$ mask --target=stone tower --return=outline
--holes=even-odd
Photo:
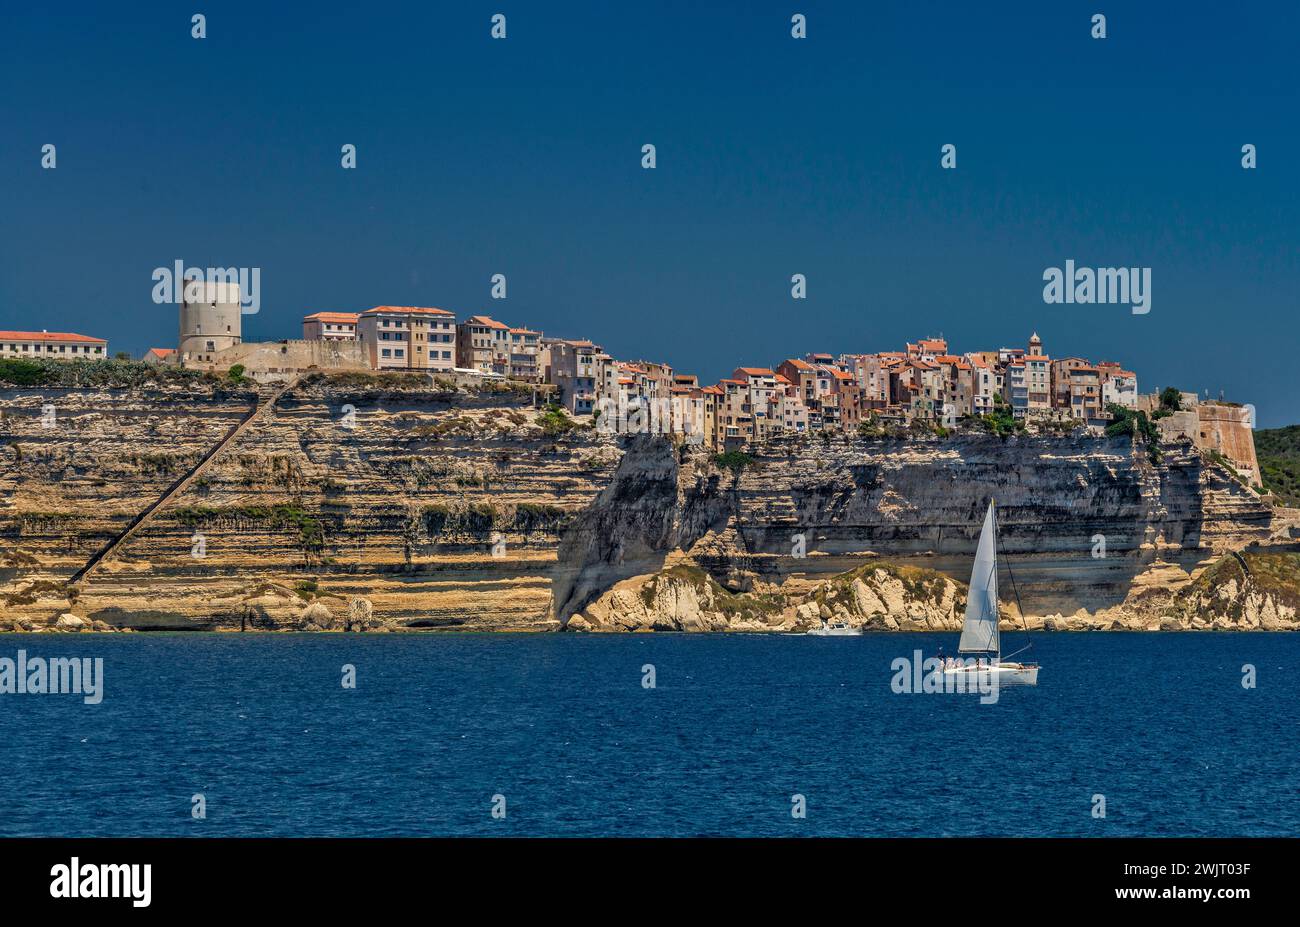
[[[241,293],[238,283],[186,280],[180,310],[179,352],[182,360],[203,363],[212,361],[215,353],[241,343]]]

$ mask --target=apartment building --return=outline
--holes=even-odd
[[[772,417],[784,431],[794,433],[803,433],[809,430],[808,410],[802,399],[801,393],[797,385],[793,383],[784,375],[777,373],[775,379],[777,388],[772,400]]]
[[[509,367],[509,327],[485,315],[474,315],[456,326],[456,365],[462,369],[475,370],[482,373],[494,373],[505,376]]]
[[[352,341],[357,339],[357,326],[360,314],[356,313],[323,311],[304,316],[303,321],[303,340],[321,340]]]
[[[733,370],[732,379],[744,383],[748,390],[747,408],[753,419],[754,439],[761,440],[768,438],[783,427],[783,423],[773,417],[775,413],[774,398],[778,390],[775,372],[767,368],[751,367],[740,367]]]
[[[541,375],[540,358],[542,333],[524,328],[509,328],[508,333],[508,359],[509,363],[507,375],[513,379],[529,382],[540,382]]]
[[[861,354],[857,355],[841,355],[839,366],[853,375],[860,389],[862,410],[865,415],[868,410],[882,410],[889,405],[889,379],[885,366],[891,356],[879,354]]]
[[[365,346],[371,368],[379,370],[420,370],[450,372],[456,365],[456,322],[454,313],[439,308],[378,306],[359,314],[356,337]]]
[[[1041,339],[1035,331],[1030,338],[1028,350],[1024,356],[1027,399],[1027,407],[1030,412],[1048,411],[1052,405],[1052,394],[1050,357],[1044,353]]]
[[[942,415],[946,394],[944,371],[942,365],[916,357],[907,362],[904,376],[900,378],[900,385],[904,378],[910,386],[908,407],[913,417],[929,421],[938,421]]]
[[[723,442],[750,441],[754,436],[754,421],[753,412],[750,402],[750,389],[747,381],[736,379],[723,379],[717,385],[723,392],[719,402],[719,432]]]
[[[1136,408],[1137,404],[1138,388],[1136,374],[1130,371],[1124,370],[1117,362],[1101,362],[1096,365],[1100,375],[1102,392],[1101,407],[1103,412],[1109,404],[1113,403],[1130,408]]]
[[[1003,392],[1003,398],[1011,408],[1014,417],[1023,418],[1027,417],[1029,406],[1029,394],[1027,370],[1022,354],[1016,359],[1010,360],[1006,365]]]
[[[803,359],[790,358],[778,365],[776,372],[787,378],[791,383],[805,407],[811,413],[817,406],[817,372],[813,365]]]
[[[545,381],[558,387],[560,403],[573,414],[590,414],[595,408],[599,397],[598,384],[607,381],[601,358],[608,359],[599,346],[586,340],[543,339],[539,360]],[[623,377],[615,377],[610,385],[617,389]],[[616,392],[608,398],[617,400],[618,396]]]
[[[1073,418],[1089,422],[1101,419],[1102,405],[1102,394],[1100,372],[1096,367],[1078,367],[1071,369],[1069,377],[1070,413]]]
[[[714,385],[705,387],[699,389],[704,411],[705,421],[705,438],[707,443],[714,448],[721,448],[724,442],[721,427],[721,418],[720,411],[724,396],[724,392],[720,386]]]
[[[981,353],[966,355],[972,370],[972,383],[971,406],[972,414],[979,415],[989,414],[993,411],[994,395],[1000,394],[999,378],[995,366]]]
[[[108,355],[108,344],[106,340],[73,333],[49,332],[44,330],[40,332],[0,331],[0,358],[31,358],[38,357],[62,360],[75,359],[105,359]]]

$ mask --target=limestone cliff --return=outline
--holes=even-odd
[[[578,519],[582,532],[565,557],[583,559],[576,578],[556,595],[560,619],[582,612],[610,583],[657,571],[671,551],[686,553],[729,592],[780,590],[788,595],[804,594],[816,581],[850,572],[881,557],[895,566],[919,566],[965,579],[988,498],[997,499],[1003,563],[1010,566],[1005,599],[1018,592],[1026,613],[1043,617],[1096,613],[1126,605],[1134,593],[1181,588],[1220,554],[1268,537],[1274,512],[1264,500],[1185,442],[1166,444],[1159,466],[1128,439],[960,436],[944,440],[805,438],[774,442],[722,468],[711,454],[674,452],[662,445],[628,452],[612,483]],[[1146,619],[1127,614],[1129,625]]]
[[[5,621],[44,627],[68,613],[100,628],[428,628],[517,629],[574,628],[797,629],[826,614],[875,627],[954,627],[983,508],[991,495],[998,500],[1004,552],[1030,620],[1062,626],[1191,626],[1197,608],[1214,608],[1209,598],[1173,603],[1223,553],[1269,537],[1271,506],[1186,442],[1167,444],[1158,466],[1126,439],[958,436],[943,440],[800,438],[724,458],[659,437],[612,438],[562,416],[540,414],[531,390],[511,385],[476,388],[390,377],[312,376],[270,403],[270,390],[208,379],[113,388],[0,388],[0,585]],[[68,580],[170,488],[176,493],[71,589]],[[1264,621],[1294,622],[1294,610],[1258,603],[1243,607]],[[909,569],[957,580],[950,586],[913,584]],[[185,476],[223,440],[228,440],[195,477]]]

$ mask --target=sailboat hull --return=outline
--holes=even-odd
[[[945,676],[964,676],[971,683],[966,691],[975,691],[975,681],[984,677],[980,674],[988,674],[997,686],[1021,685],[1036,686],[1039,667],[1035,664],[1027,664],[999,662],[990,666],[959,666],[946,668],[944,672]]]

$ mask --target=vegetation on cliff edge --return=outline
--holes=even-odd
[[[168,383],[221,384],[224,379],[213,374],[169,365],[117,359],[87,360],[57,360],[50,358],[0,358],[0,384],[23,387],[41,386],[71,388],[85,387],[127,388]]]
[[[1281,428],[1258,430],[1254,433],[1256,452],[1265,489],[1270,490],[1281,504],[1300,508],[1300,424]]]

